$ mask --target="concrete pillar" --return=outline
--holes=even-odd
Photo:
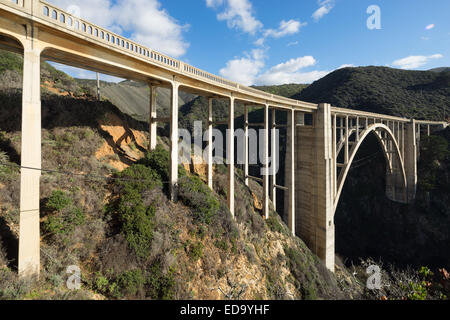
[[[249,130],[248,109],[248,105],[245,105],[244,108],[244,177],[245,185],[249,187]]]
[[[334,185],[333,180],[334,172],[332,154],[332,139],[331,106],[327,104],[320,104],[318,109],[314,115],[314,127],[297,127],[296,154],[298,159],[295,179],[297,192],[296,219],[296,232],[306,243],[313,252],[320,257],[330,271],[334,271],[335,249],[335,233],[333,199],[333,193]]]
[[[404,160],[405,164],[405,169],[407,181],[407,200],[409,204],[414,201],[416,195],[417,177],[417,155],[416,124],[415,120],[411,120],[411,122],[405,125],[405,142],[404,140],[405,158]]]
[[[350,117],[346,116],[345,121],[345,164],[348,164],[349,162],[349,118]]]
[[[263,162],[264,170],[263,175],[264,203],[264,209],[263,209],[266,219],[269,219],[269,199],[270,201],[269,192],[269,174],[270,176],[269,167],[269,105],[266,104],[264,107],[264,153],[263,151],[264,157]]]
[[[153,151],[156,147],[157,143],[157,122],[155,121],[157,117],[156,102],[156,87],[152,85],[150,85],[150,109],[149,114],[150,112],[149,121],[149,149]]]
[[[287,161],[285,164],[289,166],[286,177],[287,187],[289,191],[288,206],[288,226],[294,236],[296,233],[296,192],[295,171],[296,167],[295,165],[296,161],[295,152],[295,135],[296,129],[295,114],[295,110],[293,109],[288,112],[287,140]]]
[[[99,74],[97,71],[96,75],[96,79],[97,91],[97,100],[99,101],[101,100],[100,89],[100,85]]]
[[[359,142],[360,138],[360,126],[359,128],[360,119],[358,116],[356,119],[356,142]]]
[[[275,212],[277,209],[277,190],[276,186],[277,182],[277,168],[276,164],[277,160],[276,146],[277,142],[276,135],[277,130],[276,125],[276,110],[274,107],[272,110],[272,117],[271,148],[272,169],[271,174],[271,189],[272,201],[274,208]]]
[[[235,101],[233,96],[230,97],[229,108],[228,133],[227,142],[228,143],[227,150],[228,176],[228,207],[230,211],[233,218],[235,217],[235,200],[234,196],[235,190],[235,181],[234,152],[235,154],[234,145],[235,147],[234,138],[234,107]]]
[[[179,138],[178,125],[178,92],[179,86],[178,82],[174,79],[172,83],[171,102],[170,128],[171,151],[170,164],[170,181],[171,191],[170,193],[172,201],[177,201],[178,177],[178,167],[179,157],[178,142]]]
[[[22,99],[22,128],[21,151],[21,167],[36,168],[36,170],[21,168],[20,193],[20,220],[18,266],[19,276],[23,277],[34,276],[39,276],[40,268],[40,196],[41,140],[41,111],[40,88],[40,50],[35,47],[36,43],[31,40],[24,44],[23,86]]]
[[[335,113],[333,117],[332,130],[332,137],[333,135],[332,144],[332,149],[333,169],[333,201],[335,201],[335,199],[337,192],[337,141],[337,116]]]
[[[209,97],[208,102],[208,152],[207,156],[208,174],[208,185],[212,190],[213,188],[213,106],[212,108],[213,99]]]

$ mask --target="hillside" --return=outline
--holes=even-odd
[[[330,274],[299,238],[292,237],[279,215],[271,209],[269,221],[263,219],[261,202],[263,191],[260,184],[251,181],[251,189],[244,185],[241,171],[236,169],[236,220],[231,219],[226,204],[227,171],[225,166],[215,166],[214,192],[205,185],[205,166],[180,167],[180,200],[176,203],[170,202],[168,196],[168,137],[162,129],[157,150],[148,153],[148,124],[125,114],[110,101],[96,101],[90,94],[90,88],[82,81],[76,80],[44,63],[42,67],[42,168],[41,189],[41,239],[42,275],[39,282],[19,281],[16,276],[18,223],[21,108],[20,57],[0,53],[0,61],[6,66],[0,74],[0,299],[387,299],[422,299],[439,299],[442,288],[434,285],[423,289],[422,281],[429,281],[428,274],[415,270],[400,271],[382,276],[389,288],[376,292],[365,289],[366,267],[371,257],[354,266],[347,267],[337,259],[336,274]],[[78,265],[82,272],[82,289],[70,292],[66,286],[67,266]],[[202,98],[197,98],[182,107],[188,123],[204,113]],[[428,178],[428,184],[440,189],[433,178],[445,169],[440,167]],[[217,117],[225,115],[222,103],[217,102]],[[261,117],[259,111],[251,115]]]
[[[137,82],[127,80],[119,83],[112,83],[101,81],[100,86],[101,99],[109,101],[119,108],[122,112],[130,115],[139,120],[148,121],[149,115],[149,105],[150,101],[149,94],[150,94],[148,84]],[[169,89],[161,88],[157,88],[157,111],[159,117],[169,117],[169,106],[171,102],[171,94]],[[75,79],[76,83],[81,87],[88,88],[89,92],[92,96],[96,96],[96,80]],[[197,96],[181,91],[179,93],[179,105],[181,106],[193,100]]]
[[[0,262],[0,299],[332,299],[357,298],[364,295],[364,289],[342,266],[336,276],[328,272],[319,260],[300,239],[292,237],[277,213],[271,210],[269,221],[263,220],[261,211],[262,187],[253,181],[250,190],[243,183],[239,169],[236,174],[236,220],[231,219],[226,203],[226,168],[220,165],[215,168],[214,193],[204,184],[204,167],[186,168],[180,167],[180,200],[176,203],[169,202],[167,189],[169,156],[166,137],[161,137],[156,151],[147,154],[145,149],[148,142],[147,125],[124,114],[114,105],[106,101],[99,102],[87,95],[77,96],[70,90],[49,85],[42,95],[42,165],[44,169],[41,180],[41,237],[42,275],[39,282],[19,281],[16,275],[19,189],[21,88],[13,88],[9,78],[3,77],[7,69],[0,76],[4,89],[0,90]],[[82,289],[70,292],[66,286],[66,268],[72,265],[80,266],[82,273]],[[51,67],[43,65],[43,79],[52,83],[73,82],[66,74],[44,75],[47,69],[53,71]]]
[[[293,98],[315,103],[326,102],[338,107],[349,108],[406,117],[413,117],[417,119],[442,120],[450,117],[450,72],[408,71],[383,67],[360,67],[358,68],[346,68],[337,70],[312,84],[298,94],[294,94]]]
[[[439,72],[446,72],[450,71],[450,67],[442,67],[438,68],[431,69],[428,71]]]

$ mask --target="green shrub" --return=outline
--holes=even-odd
[[[131,296],[135,296],[141,291],[142,291],[145,285],[145,277],[140,269],[136,269],[138,270],[128,271],[121,274],[118,279],[118,284],[121,292],[125,295]]]
[[[53,192],[46,202],[45,209],[49,214],[48,218],[43,224],[43,230],[53,235],[60,234],[68,234],[72,232],[76,226],[82,225],[85,221],[85,216],[83,211],[74,204],[72,200],[67,194],[60,190],[58,190]]]
[[[135,252],[137,256],[144,259],[148,257],[150,252],[151,243],[153,236],[155,209],[154,205],[145,205],[143,199],[143,194],[162,184],[156,171],[141,164],[136,164],[117,174],[117,177],[123,180],[114,180],[118,188],[118,198],[113,204],[107,207],[107,212],[116,213],[120,224],[120,230],[124,235],[129,245]]]
[[[169,181],[169,175],[170,153],[166,151],[162,145],[158,144],[154,150],[150,152],[146,153],[145,157],[137,162],[144,166],[152,168],[159,176],[162,181]]]
[[[201,242],[197,242],[197,243],[190,246],[188,254],[191,260],[196,261],[202,257],[203,253],[204,246]]]
[[[227,251],[228,249],[228,245],[226,241],[225,240],[221,240],[217,239],[214,243],[215,247],[224,251]]]
[[[72,204],[72,201],[70,197],[62,191],[60,190],[56,190],[58,191],[54,191],[48,199],[46,203],[46,208],[51,211],[60,211]]]
[[[186,206],[190,207],[195,220],[200,223],[210,224],[213,217],[216,215],[220,208],[220,204],[212,192],[199,177],[195,176],[186,175],[179,178],[179,198]]]
[[[409,285],[410,293],[409,291],[408,298],[410,300],[426,300],[427,296],[427,290],[425,282],[418,283],[414,282],[410,282]]]
[[[267,219],[267,224],[270,230],[274,232],[279,232],[277,233],[285,234],[285,230],[282,225],[279,221],[275,215],[276,214],[271,213],[268,220]]]
[[[164,275],[162,272],[159,264],[154,264],[150,269],[146,280],[147,286],[147,296],[153,299],[158,300],[170,300],[174,298],[175,289],[174,270],[169,270],[168,274]]]

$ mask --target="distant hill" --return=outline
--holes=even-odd
[[[136,82],[127,80],[119,83],[115,83],[101,82],[100,87],[101,98],[108,100],[119,108],[123,112],[128,114],[139,120],[148,121],[149,113],[149,87],[144,83]],[[158,116],[163,117],[169,116],[171,96],[170,90],[162,88],[157,88],[157,106]],[[96,89],[96,80],[75,79],[80,86],[89,88],[90,94],[95,95]],[[195,99],[198,96],[180,91],[179,96],[179,105],[181,106]]]
[[[286,97],[291,97],[299,93],[309,85],[305,84],[283,84],[285,85],[264,86],[254,86],[255,89],[257,89],[270,93]]]
[[[317,103],[326,102],[338,107],[342,107],[406,117],[413,117],[417,119],[427,119],[442,120],[450,117],[450,72],[414,71],[408,71],[383,67],[360,67],[356,68],[346,68],[337,70],[310,85],[299,93],[293,96],[293,98],[309,102]]]
[[[439,72],[446,72],[450,71],[450,67],[442,67],[438,68],[431,69],[428,71]]]

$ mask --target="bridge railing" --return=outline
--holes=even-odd
[[[96,25],[69,13],[57,7],[42,0],[0,0],[0,4],[26,12],[43,20],[74,33],[87,40],[98,41],[113,48],[159,65],[173,70],[190,77],[252,95],[256,95],[260,98],[274,100],[294,106],[301,106],[307,108],[315,109],[318,105],[305,103],[296,100],[283,97],[245,86],[219,76],[210,73],[158,52]]]
[[[40,0],[35,12],[32,13],[38,17],[45,20],[77,33],[84,37],[99,41],[107,45],[128,53],[164,66],[164,67],[179,70],[180,68],[180,61],[146,47],[110,31],[77,17],[46,2]]]

